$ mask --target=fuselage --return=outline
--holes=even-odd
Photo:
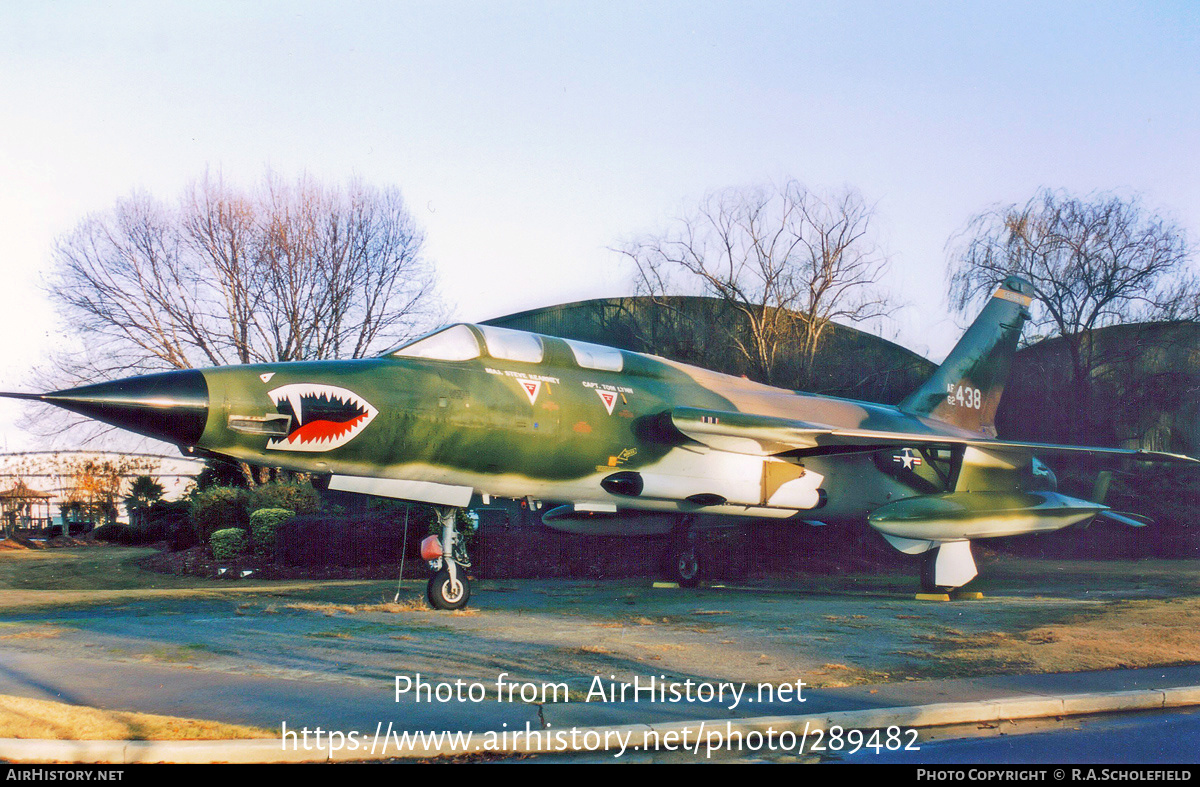
[[[208,390],[208,415],[197,448],[253,463],[352,478],[392,479],[504,497],[531,497],[576,503],[582,508],[696,512],[742,516],[793,517],[829,522],[862,521],[870,510],[904,497],[948,489],[929,463],[877,452],[781,459],[719,451],[688,441],[664,440],[654,419],[673,408],[686,407],[789,418],[839,427],[936,435],[962,433],[948,424],[907,414],[894,407],[785,390],[652,356],[537,336],[540,353],[495,351],[495,343],[476,326],[454,326],[478,343],[478,357],[459,359],[405,355],[405,349],[372,359],[225,367],[202,370]],[[636,495],[613,493],[603,481],[621,472],[640,474],[644,488]]]

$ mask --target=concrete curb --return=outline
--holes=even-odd
[[[864,730],[885,729],[893,726],[906,729],[1073,715],[1159,709],[1200,705],[1200,685],[1173,688],[1057,695],[1037,695],[991,700],[832,712],[824,714],[642,724],[592,728],[573,728],[579,741],[593,734],[599,746],[556,748],[552,751],[605,751],[618,748],[621,737],[640,747],[644,741],[672,742],[677,750],[718,735],[791,732],[798,737],[836,727]],[[96,764],[169,763],[204,763],[347,762],[402,758],[428,758],[484,752],[515,754],[544,753],[546,745],[523,740],[519,745],[485,746],[484,733],[474,733],[472,743],[416,744],[400,751],[391,741],[372,752],[370,739],[359,739],[361,750],[285,750],[277,738],[221,741],[137,741],[0,739],[0,759],[18,762],[60,762]],[[571,735],[571,728],[552,731]]]

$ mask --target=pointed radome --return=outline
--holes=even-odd
[[[209,401],[207,384],[202,373],[195,370],[183,370],[133,377],[42,394],[2,392],[0,396],[46,402],[121,428],[183,446],[191,446],[198,442],[206,426]]]

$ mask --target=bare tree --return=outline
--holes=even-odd
[[[892,308],[886,295],[875,286],[888,264],[874,241],[871,224],[874,212],[857,191],[847,188],[836,194],[818,195],[792,179],[780,186],[725,190],[707,195],[693,213],[675,221],[665,233],[636,240],[617,250],[635,263],[637,294],[651,297],[667,311],[678,304],[669,295],[702,294],[719,299],[743,319],[743,326],[723,326],[758,378],[776,383],[782,354],[789,347],[800,347],[799,378],[803,382],[829,325],[834,321],[860,322],[888,315]]]
[[[1198,289],[1189,269],[1192,251],[1182,227],[1146,209],[1139,199],[1100,194],[1084,198],[1045,188],[1023,205],[996,206],[972,218],[965,229],[949,243],[949,287],[953,306],[962,312],[974,309],[1007,275],[1018,274],[1032,283],[1035,290],[1032,325],[1044,336],[1062,336],[1067,345],[1071,359],[1072,437],[1083,437],[1080,415],[1088,411],[1092,375],[1101,361],[1091,332],[1103,326],[1138,321],[1194,317]]]
[[[267,305],[269,266],[263,236],[269,227],[270,213],[265,215],[261,201],[226,185],[219,177],[213,178],[207,172],[204,178],[192,184],[182,198],[178,215],[178,233],[202,275],[208,274],[205,306],[214,319],[199,322],[205,329],[190,332],[206,364],[228,363],[225,353],[217,349],[227,343],[230,351],[229,357],[239,363],[250,363],[258,359],[255,344],[261,309]],[[185,303],[181,315],[185,324],[191,323],[186,317],[196,310]],[[221,342],[207,340],[204,334],[214,332],[223,334]]]
[[[242,190],[209,173],[189,186],[173,204],[140,192],[116,202],[112,209],[88,217],[56,243],[48,291],[80,349],[57,356],[38,373],[37,385],[47,389],[159,370],[244,363],[361,357],[438,324],[446,314],[436,290],[435,270],[422,254],[424,238],[396,188],[374,188],[354,179],[342,186],[325,185],[305,175],[290,182],[270,172],[256,190]],[[47,418],[40,413],[32,429],[54,435],[79,419]]]
[[[194,183],[173,206],[141,193],[117,202],[111,211],[89,217],[56,244],[50,292],[85,351],[56,366],[65,378],[94,379],[107,373],[243,363],[364,356],[386,341],[407,338],[442,317],[432,266],[422,257],[423,238],[397,190],[371,188],[356,180],[335,188],[303,176],[292,183],[270,173],[254,193],[237,189],[210,175]]]

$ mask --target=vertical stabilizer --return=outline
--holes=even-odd
[[[899,405],[901,410],[917,415],[932,417],[963,428],[995,435],[994,419],[1024,322],[1029,316],[1028,307],[1032,300],[1033,286],[1017,276],[1009,276],[1002,284],[933,376]]]

